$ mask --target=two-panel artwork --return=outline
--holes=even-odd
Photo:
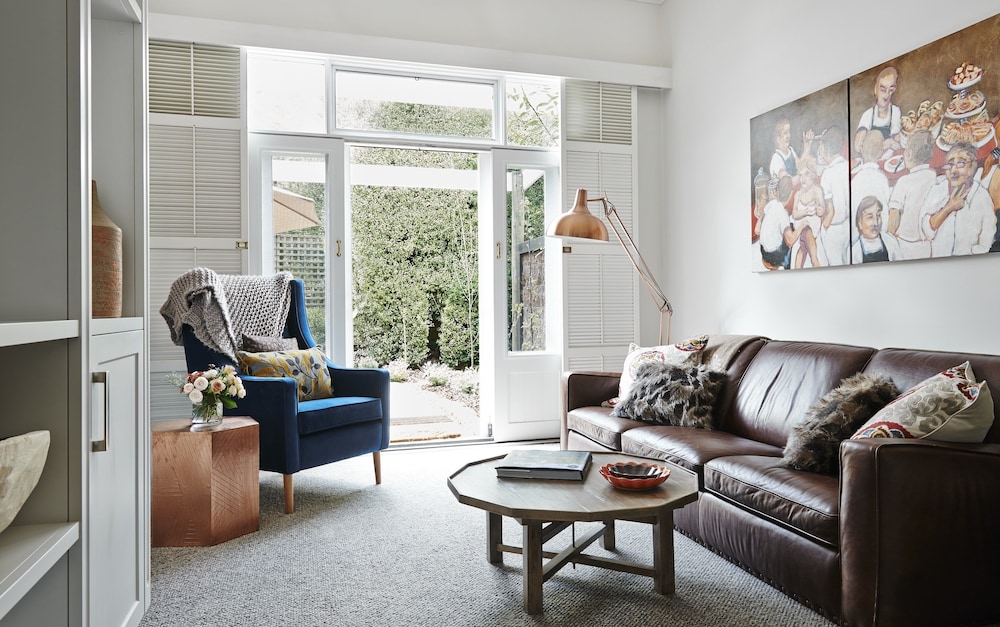
[[[751,124],[751,193],[752,263],[755,271],[807,268],[1000,252],[997,210],[1000,206],[1000,149],[997,138],[1000,113],[1000,21],[998,15],[752,119]]]

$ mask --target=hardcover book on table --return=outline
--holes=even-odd
[[[559,479],[564,480],[583,480],[591,462],[592,456],[588,451],[514,449],[496,466],[497,477],[505,478]]]

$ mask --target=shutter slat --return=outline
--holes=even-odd
[[[240,118],[240,53],[238,48],[193,44],[193,52],[194,114],[217,117]]]
[[[149,155],[150,237],[189,237],[194,235],[195,170],[194,157],[194,129],[190,127],[176,127],[157,125],[149,125]]]

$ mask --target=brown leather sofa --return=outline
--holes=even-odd
[[[846,625],[966,625],[1000,621],[1000,603],[994,595],[1000,588],[1000,421],[995,421],[983,444],[958,444],[911,439],[849,440],[841,444],[839,477],[793,470],[780,462],[791,429],[813,403],[847,377],[861,371],[886,374],[904,391],[931,375],[969,360],[977,378],[988,380],[991,390],[1000,390],[1000,356],[757,339],[745,344],[730,362],[726,385],[715,406],[714,430],[654,425],[615,417],[600,403],[618,394],[619,373],[569,372],[564,376],[565,398],[561,446],[570,449],[622,452],[670,461],[699,474],[700,500],[675,513],[676,528],[790,596],[835,621]]]

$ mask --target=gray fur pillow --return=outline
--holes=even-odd
[[[657,361],[650,361],[636,368],[634,384],[615,407],[613,412],[615,416],[657,424],[663,424],[712,429],[714,402],[726,379],[726,373],[715,371],[704,365],[688,366],[675,366]]]
[[[819,399],[807,412],[803,420],[794,426],[784,449],[783,461],[786,466],[796,469],[828,474],[837,474],[839,467],[839,448],[841,441],[849,438],[870,418],[901,393],[896,386],[887,376],[859,373],[843,380],[840,385]]]

